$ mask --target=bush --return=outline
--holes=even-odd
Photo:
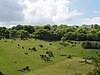
[[[38,45],[41,47],[43,47],[43,45]]]
[[[5,75],[1,72],[0,70],[0,75]]]
[[[100,75],[100,69],[96,68],[95,69],[94,67],[93,72],[90,72],[86,75]]]
[[[32,50],[36,51],[38,50],[34,47],[33,46]]]
[[[71,59],[72,57],[73,56],[69,55],[68,58]]]

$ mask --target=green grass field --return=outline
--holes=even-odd
[[[6,39],[2,39],[1,41],[0,39],[0,71],[1,71],[6,75],[72,75],[77,72],[79,73],[79,72],[83,74],[81,75],[86,75],[86,73],[90,72],[94,67],[93,65],[89,64],[80,63],[79,61],[84,60],[81,58],[85,57],[90,56],[98,57],[96,53],[97,51],[100,55],[100,51],[98,50],[90,49],[83,49],[79,43],[78,41],[75,47],[70,46],[73,45],[69,43],[70,45],[65,47],[60,44],[59,45],[60,41],[52,42],[43,41],[39,40],[32,39],[26,40],[21,40],[17,39],[17,40]],[[46,50],[47,51],[50,50],[53,52],[54,56],[54,58],[52,57],[50,62],[46,62],[42,60],[41,61],[40,55],[42,54],[46,54]],[[24,72],[16,71],[26,66],[30,66],[28,67],[32,70],[29,72]],[[37,51],[33,51],[27,49],[31,48],[34,47],[38,50]],[[72,59],[68,59],[67,56],[70,55],[72,56]],[[43,47],[38,46],[40,45],[43,45]],[[60,56],[62,55],[68,55],[66,56]],[[24,48],[24,49],[22,48],[23,46]],[[24,54],[27,53],[29,54]],[[18,45],[19,43],[19,47]]]

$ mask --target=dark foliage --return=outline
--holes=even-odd
[[[61,40],[62,37],[66,38],[65,39],[65,40],[69,40],[82,41],[88,40],[91,41],[100,41],[100,26],[96,24],[92,25],[89,26],[91,27],[87,27],[87,25],[78,26],[74,27],[75,26],[60,25],[59,26],[55,25],[52,26],[48,24],[48,25],[43,26],[39,26],[23,25],[18,25],[11,28],[1,27],[0,28],[0,39],[6,38],[9,39],[9,38],[14,39],[19,38],[23,40],[27,40],[28,38],[32,38],[44,40],[49,41],[54,41]]]
[[[82,47],[86,49],[100,49],[100,42],[94,42],[86,41],[82,43]]]
[[[5,75],[1,72],[0,70],[0,75]]]

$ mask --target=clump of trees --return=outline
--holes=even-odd
[[[82,47],[86,49],[100,49],[100,42],[94,42],[86,41],[82,43]]]
[[[7,38],[14,39],[19,38],[23,40],[25,40],[29,38],[42,39],[40,40],[53,41],[62,40],[62,41],[64,44],[63,40],[68,40],[83,41],[87,40],[92,41],[100,41],[100,26],[97,24],[92,25],[88,26],[87,25],[77,26],[60,25],[59,26],[55,25],[52,26],[48,24],[44,26],[37,26],[25,25],[21,25],[13,26],[12,28],[0,27],[0,39],[3,38]]]

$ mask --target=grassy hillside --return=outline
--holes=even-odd
[[[71,45],[64,47],[63,45],[59,44],[60,42],[61,41],[51,42],[44,41],[32,39],[28,40],[23,40],[15,39],[17,40],[5,39],[1,39],[0,42],[0,72],[1,70],[4,74],[9,75],[40,75],[41,71],[43,74],[41,75],[61,75],[63,72],[63,75],[67,74],[71,75],[76,72],[78,72],[78,70],[84,74],[85,74],[90,71],[92,70],[93,66],[89,65],[83,65],[85,66],[80,65],[78,61],[82,59],[81,58],[88,56],[95,56],[97,57],[96,51],[97,52],[100,54],[100,51],[98,50],[93,50],[93,49],[91,50],[87,49],[87,50],[82,48],[80,42],[77,42],[76,46],[73,47],[71,43],[68,43]],[[49,50],[53,52],[54,56],[55,57],[52,57],[50,62],[46,62],[42,60],[41,61],[40,55],[42,54],[46,54],[46,51],[50,51]],[[27,66],[30,66],[28,67],[32,70],[29,72],[24,72],[16,71],[23,68]],[[34,47],[38,50],[36,51],[27,50],[30,48],[33,48]],[[72,56],[72,59],[70,59],[66,58],[70,55]],[[73,66],[68,67],[69,65],[70,64]],[[38,46],[40,45],[43,45],[43,47]],[[50,74],[47,73],[50,72]],[[70,72],[72,71],[73,73]],[[66,64],[67,63],[69,64]]]
[[[82,75],[86,75],[89,71],[92,71],[93,67],[93,65],[80,63],[79,61],[83,61],[83,60],[77,57],[72,59],[67,59],[63,61],[57,63],[53,65],[48,66],[44,68],[38,70],[32,73],[32,72],[25,74],[28,75],[74,75],[76,73],[82,73]]]

